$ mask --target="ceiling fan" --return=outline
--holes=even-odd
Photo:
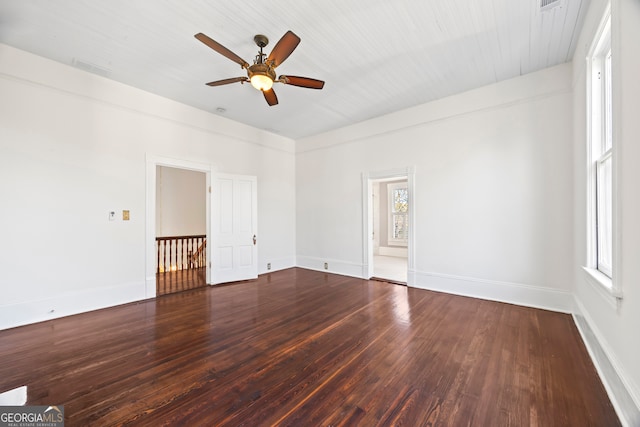
[[[247,70],[247,77],[236,77],[205,83],[209,86],[219,86],[238,82],[242,83],[250,82],[252,86],[261,91],[270,107],[279,103],[272,86],[275,83],[282,83],[312,89],[322,89],[325,81],[305,77],[282,75],[276,78],[275,68],[282,64],[291,54],[300,42],[300,38],[291,31],[287,31],[277,43],[269,55],[263,54],[263,49],[269,42],[267,37],[259,34],[254,37],[254,41],[260,49],[254,60],[253,66],[249,64],[240,57],[219,43],[202,33],[195,34],[195,38],[220,54],[239,64],[242,68]]]

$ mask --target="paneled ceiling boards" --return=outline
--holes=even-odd
[[[0,42],[238,121],[256,127],[296,139],[345,126],[571,60],[587,0],[470,1],[466,0],[332,1],[271,1],[249,0],[242,2],[202,1],[163,1],[133,2],[125,0],[101,1],[58,0],[54,2],[5,2],[1,4]],[[254,35],[262,34],[275,42],[290,29],[303,40],[283,71],[316,78],[327,83],[322,91],[301,90],[291,85],[278,85],[279,105],[270,109],[259,91],[242,90],[234,85],[207,89],[203,83],[245,74],[241,67],[219,55],[213,54],[192,36],[202,32],[247,60],[255,55]]]

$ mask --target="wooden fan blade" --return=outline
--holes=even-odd
[[[278,104],[278,100],[276,95],[273,89],[268,89],[270,90],[262,91],[264,95],[265,99],[270,106],[272,106]]]
[[[202,33],[197,33],[194,37],[215,51],[233,61],[239,64],[242,68],[246,68],[250,65],[237,55],[228,49],[212,39]]]
[[[230,78],[222,80],[215,81],[207,83],[206,84],[206,85],[211,86],[218,86],[239,82],[247,82],[250,80],[246,77],[236,77],[234,78]]]
[[[317,89],[322,89],[325,82],[320,80],[304,77],[283,75],[278,78],[284,83],[287,84],[306,88]]]
[[[286,60],[295,49],[299,43],[300,43],[301,39],[291,31],[288,31],[277,43],[267,58],[267,62],[271,62],[273,69],[277,67]]]

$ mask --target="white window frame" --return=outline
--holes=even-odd
[[[615,149],[615,130],[613,100],[613,83],[611,60],[612,45],[611,38],[611,19],[610,8],[607,8],[591,46],[587,58],[587,213],[587,263],[584,267],[588,280],[607,295],[622,299],[622,293],[618,282],[615,278],[615,250],[617,242],[615,231],[616,206]],[[606,231],[611,240],[611,256],[607,260],[603,255],[603,237]],[[611,219],[610,226],[599,224],[598,220],[602,218],[606,212],[606,200],[610,203],[608,212]],[[611,167],[612,173],[607,183],[603,178],[603,172],[607,164]]]
[[[409,208],[406,213],[396,213],[394,210],[394,201],[393,194],[395,190],[402,189],[408,190],[408,182],[400,182],[398,183],[391,183],[387,185],[388,195],[388,244],[395,246],[402,246],[406,247],[408,244],[408,239],[398,239],[393,236],[393,228],[394,224],[393,219],[394,215],[405,215],[405,225],[409,227]],[[410,203],[409,198],[407,203]]]

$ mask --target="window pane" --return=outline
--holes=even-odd
[[[398,214],[400,215],[393,214],[393,228],[392,235],[394,239],[403,240],[407,239],[407,214]]]
[[[408,192],[406,188],[399,189],[395,189],[393,192],[393,213],[401,213],[407,212],[408,208]]]
[[[597,236],[598,270],[611,277],[612,265],[612,157],[609,155],[602,160],[598,162],[597,177]]]
[[[612,147],[612,135],[613,131],[612,124],[612,86],[611,63],[611,51],[609,51],[605,57],[604,84],[603,90],[604,94],[604,141],[603,152],[605,152]]]

